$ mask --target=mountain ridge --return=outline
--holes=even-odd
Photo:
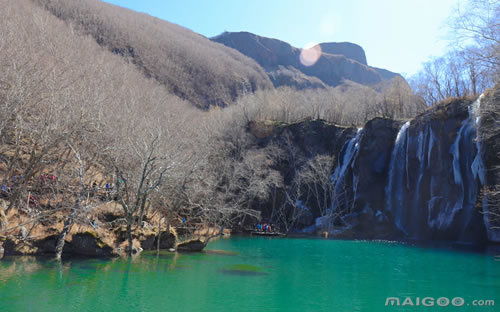
[[[260,36],[246,31],[239,32],[225,32],[209,39],[232,48],[253,59],[265,69],[276,87],[284,85],[295,87],[299,89],[319,87],[317,83],[312,82],[313,77],[318,79],[326,85],[334,87],[341,84],[343,80],[349,80],[366,85],[374,85],[383,81],[402,76],[388,70],[367,65],[366,55],[362,47],[356,44],[348,42],[327,42],[318,44],[322,52],[317,62],[308,67],[300,62],[301,49],[297,48],[282,40]],[[288,68],[292,67],[304,75],[299,78],[304,82],[298,85],[290,82],[289,76],[279,79],[274,78],[280,66]],[[284,75],[292,75],[291,72]],[[297,72],[292,74],[296,76]]]

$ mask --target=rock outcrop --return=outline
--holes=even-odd
[[[66,248],[68,253],[82,256],[93,257],[110,257],[117,256],[115,249],[111,245],[107,244],[94,233],[92,232],[85,232],[83,233],[78,233],[73,235],[71,240]]]
[[[159,235],[155,234],[146,235],[140,240],[142,249],[145,250],[157,250],[158,248],[162,250],[166,250],[175,247],[176,242],[177,238],[176,238],[175,234],[170,231],[161,231]]]
[[[180,243],[176,246],[178,251],[187,252],[199,252],[203,250],[206,247],[207,243],[206,241],[202,241],[199,239],[195,239]]]
[[[362,47],[356,44],[348,42],[330,42],[326,43],[320,43],[321,50],[325,53],[331,54],[342,55],[348,58],[356,61],[364,65],[368,65],[366,57],[365,52]]]
[[[97,232],[91,231],[84,231],[80,232],[74,232],[69,236],[68,236],[62,253],[67,256],[69,255],[87,257],[92,257],[105,258],[118,256],[117,250],[110,244],[106,242]],[[55,248],[59,235],[49,235],[42,237],[28,237],[24,238],[12,236],[7,238],[5,241],[5,255],[46,255],[55,254]]]
[[[92,210],[88,216],[91,224],[74,223],[66,237],[63,252],[64,257],[72,256],[106,258],[123,255],[128,247],[126,227],[117,203],[108,202]],[[0,244],[4,248],[6,256],[17,255],[44,255],[48,256],[55,255],[56,247],[63,224],[65,214],[54,214],[54,222],[38,222],[33,224],[28,222],[29,218],[26,213],[15,208],[9,212],[11,229],[5,237],[0,236]],[[143,227],[134,228],[132,232],[133,244],[133,252],[137,253],[145,250],[168,249],[175,247],[177,240],[175,230],[171,227],[167,228],[163,225],[160,230],[143,220]],[[21,226],[13,226],[25,223],[31,224],[29,230]],[[145,219],[152,216],[146,215]]]

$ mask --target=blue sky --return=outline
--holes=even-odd
[[[408,75],[414,74],[428,57],[442,55],[447,48],[446,33],[446,20],[459,0],[274,0],[213,0],[209,1],[197,0],[108,0],[108,2],[152,15],[183,26],[208,37],[214,36],[224,31],[248,31],[260,35],[283,40],[299,48],[311,43],[335,41],[347,41],[359,44],[365,49],[369,65],[380,67]]]

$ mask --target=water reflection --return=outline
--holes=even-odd
[[[490,255],[458,252],[441,249],[428,249],[383,242],[329,241],[328,240],[235,238],[230,240],[220,240],[213,243],[205,253],[191,254],[166,252],[146,252],[130,259],[119,258],[110,260],[96,259],[67,259],[61,262],[31,257],[7,258],[0,262],[0,312],[14,311],[126,311],[256,311],[384,311],[384,299],[389,296],[474,296],[494,299],[500,292],[500,263]]]

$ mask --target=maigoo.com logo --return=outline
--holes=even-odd
[[[431,307],[438,306],[442,307],[453,306],[457,307],[466,306],[488,306],[490,307],[495,305],[495,301],[491,299],[475,299],[468,302],[462,297],[453,297],[455,298],[441,297],[437,298],[433,297],[388,297],[385,302],[385,306],[414,306]]]

